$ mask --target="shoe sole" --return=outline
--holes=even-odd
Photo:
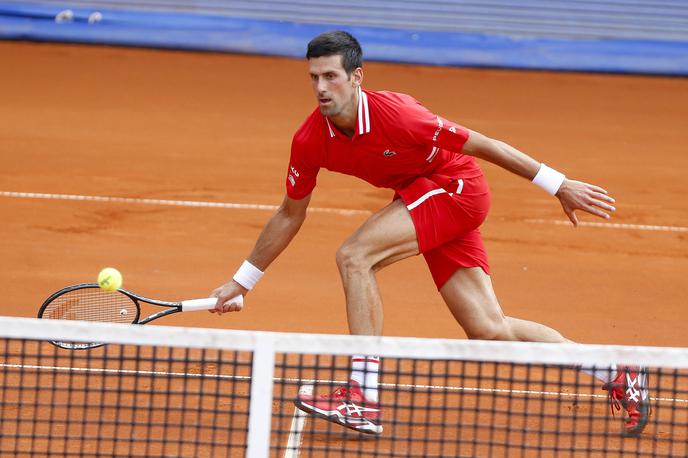
[[[636,426],[632,428],[625,428],[623,432],[623,436],[628,437],[639,437],[649,422],[649,420],[651,409],[650,401],[649,400],[649,395],[648,398],[645,402],[647,406],[642,409],[644,410],[642,418]]]
[[[366,423],[359,425],[352,424],[347,422],[347,418],[337,414],[332,414],[297,400],[293,402],[297,408],[309,414],[337,424],[358,432],[371,435],[380,435],[383,431],[382,425],[376,424],[369,420],[364,419]]]

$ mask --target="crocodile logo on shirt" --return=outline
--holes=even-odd
[[[383,153],[383,154],[385,157],[389,157],[393,156],[397,154],[396,152],[392,150],[386,149]]]

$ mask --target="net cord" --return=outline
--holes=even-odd
[[[150,326],[55,320],[41,320],[32,318],[0,317],[0,337],[45,340],[65,340],[87,342],[97,341],[107,343],[192,348],[230,349],[240,351],[254,351],[262,341],[269,340],[280,353],[344,355],[373,353],[382,357],[425,359],[437,359],[567,365],[605,366],[617,364],[629,364],[678,369],[688,369],[688,348],[581,344],[568,343],[558,344],[523,342],[504,342],[471,340],[360,336],[321,334],[308,334],[173,327],[169,326]]]

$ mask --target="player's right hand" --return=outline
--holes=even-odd
[[[249,291],[234,280],[231,280],[215,289],[210,296],[218,298],[215,308],[208,310],[212,313],[216,313],[220,315],[224,313],[231,312],[242,311],[243,305],[230,300],[233,298],[240,295],[245,296]]]

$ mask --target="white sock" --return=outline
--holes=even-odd
[[[353,355],[351,360],[352,364],[351,379],[355,381],[361,385],[363,393],[367,401],[377,403],[379,398],[378,389],[378,378],[379,374],[380,358],[375,356]]]
[[[593,367],[595,368],[587,367],[579,367],[579,370],[584,373],[588,374],[600,380],[604,383],[608,383],[616,376],[617,372],[617,368],[614,366],[610,366],[608,367]]]

